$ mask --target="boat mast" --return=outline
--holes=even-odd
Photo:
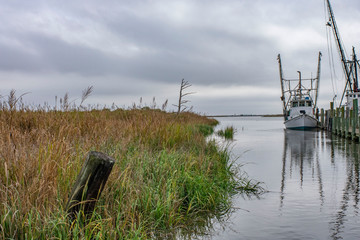
[[[354,86],[353,86],[356,91],[358,91],[358,80],[357,69],[359,65],[359,63],[357,59],[357,57],[355,53],[355,47],[352,48],[353,56],[352,54],[353,59],[352,59],[354,70],[353,75],[354,73]]]
[[[300,99],[302,99],[302,90],[301,83],[302,85],[301,80],[301,72],[300,71],[296,71],[299,73],[299,85],[298,92],[299,90]]]
[[[281,88],[282,92],[281,99],[283,103],[283,113],[284,119],[286,122],[287,118],[287,112],[285,99],[284,92],[284,91],[283,74],[281,60],[280,54],[278,54],[277,61],[278,59],[279,66],[280,80],[281,84]]]
[[[318,92],[320,81],[321,64],[321,59],[322,53],[319,51],[318,59],[318,63],[317,74],[315,88],[315,96],[314,107],[315,109],[317,105],[318,93]]]
[[[353,67],[357,68],[358,62],[357,62],[355,53],[353,50],[353,60],[347,60],[346,57],[345,53],[341,40],[337,26],[333,12],[330,2],[330,0],[326,0],[329,16],[329,21],[327,25],[332,27],[333,33],[336,41],[340,56],[343,68],[345,74],[346,80],[345,88],[341,99],[340,106],[342,103],[342,101],[348,87],[351,92],[357,92],[358,90],[357,85],[357,76],[355,76],[351,74],[352,70]],[[354,71],[357,73],[357,70]]]

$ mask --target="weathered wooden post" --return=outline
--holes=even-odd
[[[338,118],[339,114],[339,110],[337,107],[334,114],[334,132],[335,134],[339,134],[339,116]]]
[[[332,122],[331,122],[332,120],[330,116],[330,110],[325,110],[325,129],[330,132],[332,131]]]
[[[336,126],[335,119],[335,115],[334,111],[329,110],[329,114],[332,121],[331,120],[332,125],[331,123],[332,130],[331,128],[332,131],[330,132],[335,133],[336,133]],[[333,114],[330,113],[333,112]]]
[[[346,130],[345,137],[347,138],[351,138],[352,134],[351,133],[351,127],[350,129],[352,117],[353,111],[348,107],[346,107]]]
[[[334,117],[334,102],[330,102],[330,111],[329,124],[328,129],[333,132],[335,131],[334,124],[335,124]]]
[[[320,119],[321,123],[321,127],[322,129],[325,128],[324,115],[324,110],[325,109],[321,108],[321,121]]]
[[[345,136],[345,108],[343,107],[341,107],[341,128],[340,133],[341,131],[340,135],[342,136]]]
[[[358,140],[357,132],[358,120],[358,99],[353,99],[353,119],[352,132],[352,136],[353,140]]]
[[[341,110],[341,108],[337,108],[337,132],[339,136],[341,136],[342,126]]]
[[[88,217],[93,212],[96,203],[99,198],[109,176],[113,167],[115,160],[103,153],[99,152],[91,151],[87,156],[84,164],[80,172],[72,189],[66,208],[70,218],[75,219],[79,211],[83,211],[85,216]]]
[[[337,135],[341,135],[341,123],[340,110],[338,107],[336,110],[336,133]]]
[[[341,135],[341,109],[339,108],[336,109],[337,117],[336,122],[337,128],[336,126],[337,132],[337,133],[340,137]]]
[[[316,111],[315,116],[317,121],[319,122],[319,108],[316,108]]]

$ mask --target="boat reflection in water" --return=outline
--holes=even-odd
[[[283,205],[286,174],[289,174],[290,178],[295,175],[293,171],[298,171],[299,178],[300,182],[300,187],[304,186],[303,185],[304,177],[304,167],[305,171],[310,170],[312,174],[316,173],[316,177],[319,185],[319,190],[320,198],[323,203],[323,190],[322,183],[321,172],[318,154],[317,138],[318,132],[316,131],[302,131],[292,130],[286,129],[284,136],[284,149],[282,165],[282,171],[281,194],[281,206]]]
[[[299,131],[286,129],[284,132],[284,151],[283,153],[280,190],[280,213],[287,212],[286,207],[297,207],[301,210],[312,211],[317,222],[322,219],[328,223],[329,235],[332,239],[343,239],[344,231],[349,238],[348,231],[353,231],[353,225],[349,225],[350,221],[358,220],[359,210],[359,163],[358,159],[359,151],[359,144],[319,131]],[[299,218],[303,217],[308,220],[309,216],[304,217],[299,212]],[[299,201],[302,201],[303,206],[299,207]]]

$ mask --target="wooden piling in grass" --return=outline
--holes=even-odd
[[[69,198],[68,202],[66,206],[67,211],[71,219],[75,219],[79,211],[83,211],[86,218],[87,217],[92,214],[96,203],[104,187],[113,167],[115,160],[103,153],[93,151],[88,154],[85,162],[76,180]]]

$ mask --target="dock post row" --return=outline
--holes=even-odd
[[[360,133],[359,128],[360,128],[359,124],[360,122],[358,108],[358,99],[353,99],[353,109],[349,109],[348,107],[343,107],[334,109],[334,103],[330,101],[330,109],[328,110],[321,109],[320,116],[319,127],[324,130],[331,132],[333,134],[349,139],[356,141],[359,141]]]

